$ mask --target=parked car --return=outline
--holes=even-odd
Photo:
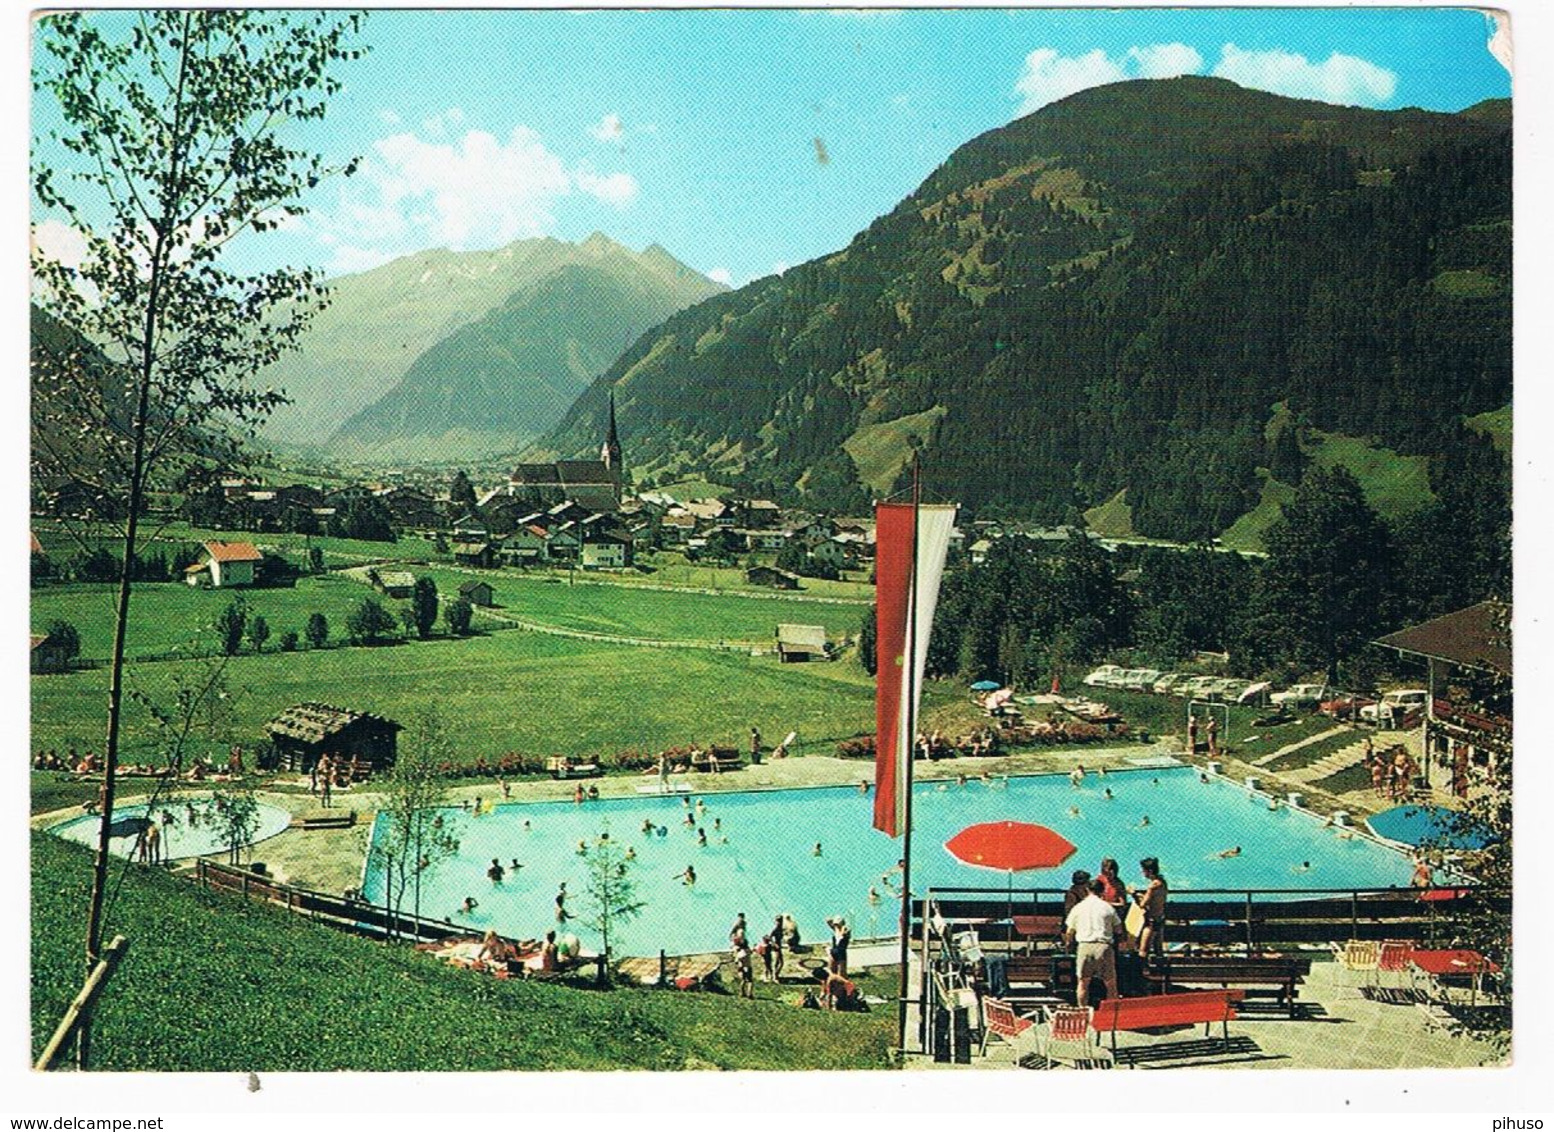
[[[1220,702],[1232,702],[1240,692],[1247,685],[1246,681],[1235,678],[1218,678],[1205,686],[1200,697]]]
[[[1272,686],[1268,681],[1251,682],[1239,692],[1235,699],[1236,703],[1244,705],[1263,704],[1266,700]]]
[[[1106,664],[1092,671],[1083,678],[1083,683],[1087,686],[1114,686],[1111,681],[1124,672],[1118,665]]]
[[[1424,689],[1404,689],[1385,693],[1379,702],[1362,706],[1359,710],[1359,716],[1364,721],[1374,723],[1391,722],[1412,712],[1423,710],[1428,701],[1429,693]]]
[[[1322,713],[1338,719],[1355,719],[1364,707],[1376,703],[1372,698],[1346,693],[1339,693],[1333,697],[1324,701],[1318,707]]]
[[[1339,695],[1338,690],[1324,684],[1299,684],[1283,691],[1273,693],[1270,697],[1271,702],[1276,705],[1298,708],[1316,707],[1325,701]]]
[[[1190,699],[1206,699],[1208,689],[1217,682],[1217,678],[1209,676],[1195,676],[1187,679],[1178,684],[1174,693]]]
[[[1152,686],[1152,692],[1159,694],[1173,694],[1182,682],[1190,679],[1190,674],[1172,672],[1161,676]]]
[[[1133,690],[1144,692],[1150,691],[1155,681],[1159,679],[1162,674],[1159,670],[1149,669],[1136,669],[1126,673],[1122,679],[1122,687]]]

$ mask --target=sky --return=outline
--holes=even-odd
[[[364,26],[369,55],[335,70],[346,86],[306,139],[331,159],[364,158],[358,175],[328,182],[308,198],[309,216],[234,249],[249,267],[307,263],[339,276],[426,248],[484,249],[540,234],[578,241],[596,230],[637,250],[655,241],[692,267],[734,286],[839,248],[909,193],[961,143],[1081,89],[1123,79],[1211,73],[1276,93],[1379,108],[1411,106],[1450,111],[1511,93],[1509,75],[1486,47],[1494,26],[1478,11],[1445,9],[1025,10],[873,10],[798,11],[377,11]],[[73,233],[40,212],[39,242],[68,256]],[[34,134],[47,124],[49,107],[41,97],[34,105]]]

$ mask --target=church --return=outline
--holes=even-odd
[[[552,463],[528,463],[518,465],[510,474],[507,485],[495,492],[515,499],[534,509],[542,509],[570,500],[592,513],[609,514],[619,511],[622,496],[623,478],[621,448],[617,433],[614,398],[610,395],[608,430],[598,460],[563,460]]]

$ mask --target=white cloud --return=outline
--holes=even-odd
[[[444,136],[453,129],[463,124],[465,117],[463,111],[457,107],[451,107],[440,114],[422,120],[422,127],[423,131],[436,137]]]
[[[631,202],[638,195],[639,185],[635,178],[629,174],[622,172],[601,176],[581,167],[575,174],[576,184],[579,190],[605,203],[618,207],[623,207]]]
[[[1315,63],[1300,54],[1279,50],[1246,51],[1228,42],[1211,74],[1246,86],[1288,96],[1347,105],[1376,105],[1390,100],[1396,91],[1397,75],[1362,58],[1335,52],[1323,62]]]
[[[87,242],[82,233],[71,226],[58,220],[50,219],[32,226],[32,243],[43,257],[73,269],[80,267],[87,253]]]
[[[402,118],[397,112],[391,109],[382,109],[378,115],[380,121],[387,125],[396,127],[402,124]]]
[[[587,127],[587,133],[598,141],[604,143],[619,143],[623,140],[624,132],[621,119],[617,113],[606,113],[598,123]]]
[[[715,282],[728,286],[732,286],[732,276],[730,271],[725,267],[717,267],[705,272],[707,278]]]
[[[1016,84],[1016,93],[1022,96],[1021,115],[1091,87],[1137,78],[1168,78],[1200,71],[1205,60],[1193,47],[1180,43],[1135,45],[1116,58],[1098,48],[1082,55],[1066,56],[1049,47],[1038,48],[1028,55]]]
[[[581,193],[611,207],[627,207],[641,192],[636,178],[627,172],[602,173],[585,164],[572,167],[547,147],[536,131],[518,125],[503,139],[481,129],[469,129],[453,137],[438,136],[433,130],[396,132],[373,142],[356,176],[340,183],[334,207],[313,209],[306,228],[328,253],[327,269],[334,273],[364,270],[394,257],[432,245],[458,250],[499,246],[515,239],[552,233],[557,225],[554,213],[558,200]],[[439,131],[463,115],[452,109],[437,117]]]
[[[1191,46],[1180,43],[1170,43],[1130,47],[1127,57],[1137,77],[1148,79],[1163,79],[1198,73],[1203,68],[1204,60],[1201,54]]]

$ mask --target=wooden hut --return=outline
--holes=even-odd
[[[310,773],[322,755],[328,754],[333,762],[346,761],[359,768],[369,771],[385,770],[393,766],[396,759],[397,733],[404,728],[397,723],[369,713],[353,711],[315,702],[305,702],[286,709],[265,727],[274,747],[278,768],[292,772]]]

